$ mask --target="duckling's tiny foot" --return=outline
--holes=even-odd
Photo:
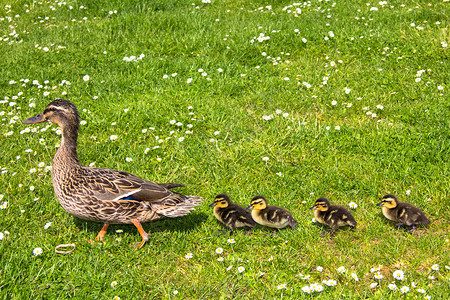
[[[399,229],[405,225],[403,223],[399,223],[395,225],[397,229]]]
[[[415,227],[413,224],[412,229],[409,230],[409,233],[412,234],[416,231],[416,225]]]

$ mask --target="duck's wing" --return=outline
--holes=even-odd
[[[82,190],[85,194],[96,198],[101,201],[109,201],[126,200],[126,199],[150,202],[156,202],[175,194],[163,185],[142,179],[136,176],[126,172],[109,169],[97,168],[83,168],[78,171],[81,173],[76,176],[77,180],[74,184],[77,188]]]

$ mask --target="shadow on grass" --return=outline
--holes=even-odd
[[[205,213],[199,212],[194,212],[182,217],[172,218],[165,218],[141,224],[147,233],[165,232],[189,232],[193,230],[198,226],[208,219],[208,217]],[[81,230],[91,232],[97,234],[101,229],[104,223],[86,221],[72,216],[75,225]],[[124,232],[135,234],[137,231],[136,227],[132,224],[112,224],[108,229],[108,233],[113,233],[120,228]]]
[[[328,237],[332,238],[339,234],[341,232],[345,232],[349,231],[355,233],[358,231],[358,226],[357,226],[354,228],[353,228],[349,226],[342,226],[337,229],[335,233],[331,235],[332,229],[328,226],[324,224],[318,222],[314,224],[314,226],[319,228],[323,230],[322,231],[320,235],[320,237]]]

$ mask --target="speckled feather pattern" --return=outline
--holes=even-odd
[[[93,168],[68,163],[63,159],[58,159],[60,152],[55,157],[52,172],[53,184],[57,198],[63,208],[71,214],[85,220],[103,222],[111,224],[131,224],[131,219],[137,219],[141,222],[146,222],[164,217],[175,217],[185,215],[201,202],[201,198],[177,194],[156,183],[144,180],[128,173],[109,169]],[[131,195],[133,199],[121,199]]]
[[[132,219],[136,219],[140,222],[146,222],[164,217],[176,217],[185,215],[202,202],[203,198],[194,196],[187,196],[170,191],[167,187],[173,187],[184,186],[180,184],[160,184],[145,180],[126,172],[101,168],[86,167],[79,164],[76,148],[79,118],[76,107],[69,101],[58,99],[48,105],[43,112],[35,117],[51,118],[51,121],[60,125],[62,132],[62,140],[61,145],[53,159],[52,174],[53,185],[58,201],[67,212],[81,219],[112,224],[132,224]]]

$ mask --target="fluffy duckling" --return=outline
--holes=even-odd
[[[384,195],[381,202],[376,205],[378,206],[382,206],[382,212],[384,216],[388,219],[392,221],[397,222],[396,227],[398,228],[404,226],[412,227],[409,232],[412,233],[416,230],[416,225],[426,225],[430,224],[430,222],[423,212],[418,208],[410,204],[406,203],[398,202],[397,198],[391,194]]]
[[[231,235],[235,229],[239,227],[250,227],[249,231],[256,226],[256,222],[252,218],[250,213],[245,208],[233,203],[227,194],[220,194],[215,197],[214,202],[209,206],[214,208],[214,214],[217,219],[231,230],[230,233]]]
[[[283,228],[287,226],[297,229],[296,225],[297,221],[293,218],[289,211],[279,207],[275,206],[267,206],[267,200],[262,196],[255,196],[251,201],[250,206],[246,209],[253,209],[251,215],[254,221],[259,224],[274,228],[277,230]]]
[[[328,199],[321,197],[316,200],[314,205],[309,209],[315,209],[314,214],[317,221],[328,226],[332,228],[330,235],[333,235],[339,227],[348,225],[352,228],[356,227],[357,223],[351,213],[346,209],[340,206],[335,205],[331,205]]]

